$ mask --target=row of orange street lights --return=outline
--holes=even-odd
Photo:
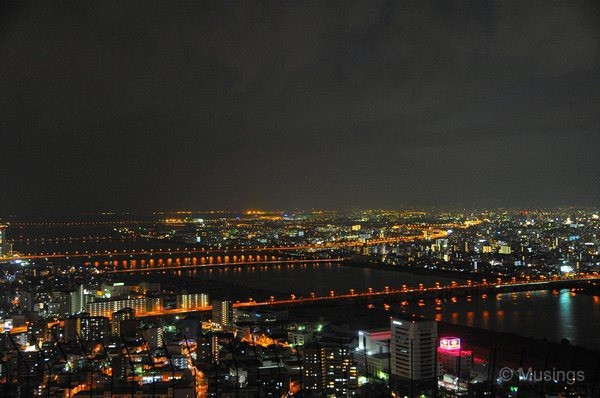
[[[374,291],[371,287],[364,292],[357,292],[351,288],[349,294],[336,295],[335,291],[331,290],[327,296],[316,296],[315,292],[310,293],[310,297],[299,297],[292,293],[289,299],[282,299],[278,300],[271,296],[269,302],[257,302],[253,300],[246,302],[238,302],[233,306],[247,306],[258,305],[283,304],[296,302],[325,300],[330,299],[340,299],[358,296],[366,296],[423,291],[431,291],[439,289],[457,289],[474,287],[479,286],[488,286],[490,285],[486,279],[483,279],[481,283],[475,284],[470,280],[465,284],[459,285],[456,281],[452,281],[450,286],[440,286],[438,281],[435,287],[425,287],[420,283],[418,288],[409,288],[403,284],[401,289],[392,289],[385,287],[383,291]],[[517,280],[513,276],[510,281],[502,281],[502,278],[496,278],[496,285],[503,285],[508,286],[512,284],[523,284]],[[572,278],[552,278],[551,281],[574,280],[581,280],[600,279],[598,276],[588,276],[590,277]],[[528,278],[524,284],[532,283],[549,282],[548,278],[543,277],[538,280]]]
[[[260,302],[249,296],[248,301],[237,301],[232,305],[235,307],[262,306],[308,302],[313,302],[321,300],[327,300],[351,298],[356,297],[365,297],[379,295],[385,295],[399,293],[433,291],[441,289],[454,289],[469,288],[479,286],[489,286],[489,284],[484,278],[480,284],[474,284],[470,279],[467,283],[459,285],[455,281],[451,282],[450,286],[440,286],[438,281],[434,287],[424,287],[422,283],[417,287],[410,288],[405,285],[398,289],[392,289],[387,286],[381,291],[376,291],[372,288],[368,288],[365,292],[356,292],[355,289],[350,289],[350,293],[337,295],[335,291],[331,290],[328,295],[322,296],[318,296],[312,291],[308,297],[299,297],[295,294],[290,294],[289,298],[283,298],[279,299],[271,295],[268,301]],[[165,315],[172,314],[178,314],[201,311],[208,311],[212,309],[211,305],[202,307],[171,309],[167,310],[163,309],[139,314],[140,317]],[[556,282],[567,280],[596,280],[600,279],[599,275],[592,275],[588,277],[570,278],[553,278],[549,281],[547,277],[533,280],[529,279],[524,283]],[[522,284],[513,277],[510,281],[504,281],[500,278],[496,278],[497,285],[509,286],[512,284]]]
[[[163,254],[178,254],[208,252],[212,251],[219,253],[231,251],[259,251],[268,250],[279,251],[334,248],[339,247],[348,247],[364,245],[376,245],[386,243],[396,243],[413,239],[416,237],[395,237],[397,238],[377,239],[364,242],[354,241],[331,242],[323,244],[305,245],[296,246],[292,245],[272,246],[240,247],[236,246],[232,248],[219,248],[213,247],[196,249],[194,248],[174,249],[170,248],[162,249],[141,249],[137,250],[133,249],[113,250],[106,250],[101,252],[97,250],[93,251],[56,252],[28,253],[24,255],[15,255],[13,259],[29,259],[71,257],[81,257],[144,254],[142,255]],[[437,231],[432,235],[428,235],[429,240],[438,237],[446,236],[446,231]]]

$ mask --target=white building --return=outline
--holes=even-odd
[[[390,346],[391,362],[391,375],[402,380],[417,381],[435,379],[436,375],[436,357],[437,323],[433,320],[428,320],[416,317],[394,318],[391,321],[391,342]]]

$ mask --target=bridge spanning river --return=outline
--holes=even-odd
[[[83,242],[94,241],[93,237],[87,237],[76,236],[49,238],[29,238],[17,237],[9,243],[14,244],[18,243],[23,246],[9,257],[1,258],[6,261],[19,260],[33,260],[44,259],[63,260],[84,259],[97,261],[137,257],[162,256],[215,256],[272,253],[299,252],[309,252],[365,247],[414,241],[416,239],[427,239],[432,240],[445,237],[449,234],[445,228],[467,228],[477,223],[472,222],[467,224],[431,225],[403,225],[404,231],[411,231],[406,235],[372,239],[364,241],[352,240],[345,240],[315,244],[257,246],[217,247],[211,247],[185,246],[172,241],[173,247],[164,247],[170,245],[168,241],[156,241],[160,247],[124,248],[117,250],[113,248],[86,248]],[[54,250],[47,248],[29,249],[29,243],[50,243],[60,243],[60,249]],[[96,236],[95,241],[106,240],[110,243],[114,240]],[[72,250],[66,249],[72,246]]]
[[[161,271],[175,268],[182,269],[216,265],[225,266],[234,266],[246,264],[265,264],[269,265],[299,262],[337,262],[347,258],[341,256],[344,252],[347,256],[350,251],[355,252],[367,247],[413,241],[415,236],[400,237],[383,239],[374,239],[364,242],[348,241],[320,244],[280,246],[241,247],[225,248],[180,248],[129,250],[102,252],[75,251],[71,252],[51,253],[19,254],[3,260],[12,261],[47,260],[60,261],[72,264],[76,263],[96,267],[104,272],[151,271]],[[433,239],[447,235],[446,231],[436,230],[428,232],[428,236]]]
[[[399,288],[386,287],[382,290],[369,289],[365,291],[358,292],[353,290],[341,293],[332,291],[327,295],[317,295],[313,293],[307,296],[299,296],[292,294],[286,297],[279,297],[271,296],[269,300],[263,301],[248,300],[235,302],[233,307],[252,307],[290,305],[315,304],[321,302],[350,301],[358,301],[366,299],[389,298],[411,301],[435,298],[440,299],[464,296],[489,295],[490,296],[503,293],[583,287],[600,280],[600,276],[594,275],[592,276],[576,277],[549,279],[539,279],[519,280],[512,278],[506,281],[499,278],[492,282],[485,280],[476,283],[469,281],[462,283],[453,282],[445,286],[438,284],[432,287],[421,286],[417,287],[403,286]],[[210,306],[183,309],[173,309],[141,313],[140,316],[155,316],[212,310]]]

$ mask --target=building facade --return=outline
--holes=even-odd
[[[231,301],[223,300],[213,300],[212,305],[212,322],[223,327],[231,327],[233,324],[233,307]]]
[[[436,356],[437,334],[437,323],[433,320],[416,317],[408,317],[404,318],[391,318],[390,369],[392,384],[397,389],[399,393],[411,395],[423,393],[428,394],[431,390],[436,388],[437,366]]]

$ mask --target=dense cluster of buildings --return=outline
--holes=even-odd
[[[598,229],[600,225],[599,210],[562,208],[554,210],[521,211],[517,210],[430,212],[404,211],[361,211],[344,213],[329,211],[295,212],[271,212],[251,211],[244,213],[215,212],[202,214],[182,213],[156,215],[152,220],[129,221],[123,225],[118,223],[111,229],[105,223],[92,234],[88,228],[81,239],[69,232],[63,232],[62,237],[48,238],[39,237],[37,232],[21,229],[19,233],[30,233],[31,237],[10,234],[12,227],[4,231],[0,228],[3,254],[12,246],[17,254],[65,252],[65,242],[83,252],[98,253],[112,253],[134,247],[139,250],[145,247],[194,250],[252,249],[268,247],[281,247],[334,246],[334,251],[311,251],[312,258],[324,254],[346,257],[354,255],[356,260],[374,263],[381,262],[400,266],[517,275],[532,275],[595,271],[600,264]],[[286,251],[287,256],[307,255],[305,249]],[[382,245],[362,247],[363,243],[378,239],[385,241]],[[239,258],[234,259],[231,255],[228,261],[244,261]],[[29,225],[20,228],[34,228]]]
[[[169,227],[170,235],[163,236],[169,240],[203,244],[210,247],[242,247],[333,244],[341,242],[357,242],[356,246],[338,252],[343,255],[358,253],[357,261],[382,262],[401,266],[451,269],[461,271],[496,273],[511,275],[532,275],[595,271],[600,265],[600,237],[598,233],[600,222],[598,211],[594,209],[563,209],[525,211],[521,210],[422,212],[365,211],[352,213],[343,213],[316,211],[309,213],[279,213],[249,212],[243,215],[200,220],[192,218],[171,219],[163,225]],[[400,241],[362,249],[359,243],[374,239],[395,239]],[[194,237],[186,238],[190,233]]]
[[[151,296],[160,286],[113,284],[91,294],[92,289],[80,286],[70,294],[78,304],[61,316],[41,317],[28,312],[3,320],[4,331],[0,344],[3,361],[0,367],[0,391],[4,387],[5,396],[27,396],[24,392],[52,397],[77,396],[106,397],[110,391],[112,396],[205,397],[276,397],[284,395],[311,397],[422,396],[482,396],[496,380],[490,380],[489,364],[477,358],[460,337],[439,335],[437,321],[413,315],[394,314],[386,327],[358,330],[348,325],[342,327],[323,318],[301,320],[291,315],[287,308],[252,307],[235,307],[232,301],[221,299],[210,300],[211,310],[207,309],[208,297],[204,294],[186,294],[177,299],[177,303],[197,306],[200,311],[180,316],[153,315],[152,299],[136,309],[125,295],[146,290]],[[82,302],[90,310],[93,303],[111,303],[107,315],[76,311]],[[106,296],[97,301],[100,290]]]
[[[523,211],[483,212],[478,215],[478,222],[470,224],[468,228],[452,228],[451,222],[458,226],[465,216],[453,216],[436,222],[446,221],[445,235],[431,240],[418,240],[374,247],[362,256],[358,256],[357,261],[371,261],[374,257],[379,262],[397,266],[433,269],[442,269],[466,272],[519,276],[564,275],[575,273],[596,273],[600,266],[600,221],[597,212],[591,211],[584,212],[568,209],[560,211],[545,211],[527,212]]]
[[[150,396],[155,397],[252,397],[309,396],[347,397],[352,396],[478,396],[497,384],[486,360],[478,359],[462,336],[440,336],[436,321],[394,313],[384,327],[357,329],[351,322],[343,329],[321,317],[308,319],[294,316],[286,306],[237,305],[238,292],[219,290],[185,290],[177,278],[167,284],[162,272],[136,280],[132,276],[121,280],[84,260],[63,258],[63,263],[48,257],[30,260],[9,256],[12,244],[22,253],[29,241],[0,226],[0,257],[4,257],[0,271],[0,390],[5,396],[102,397]],[[555,211],[460,212],[442,213],[372,211],[341,214],[326,211],[298,214],[253,212],[232,216],[220,213],[203,219],[190,215],[163,219],[150,223],[127,223],[114,228],[124,240],[141,238],[148,244],[167,242],[209,248],[298,246],[285,252],[288,257],[301,253],[308,258],[319,258],[321,251],[313,245],[356,242],[352,245],[329,246],[322,253],[372,265],[514,276],[595,273],[600,265],[600,222],[597,212],[563,209]],[[69,252],[86,249],[89,239],[71,239],[81,245]],[[362,245],[373,239],[386,240],[379,245]]]

